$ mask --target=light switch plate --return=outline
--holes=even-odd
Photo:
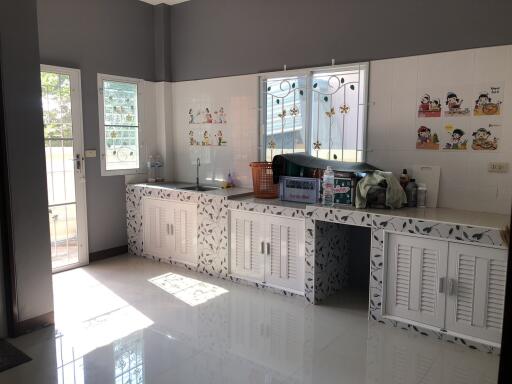
[[[488,165],[488,170],[489,172],[498,173],[507,173],[509,169],[509,163],[505,162],[489,162]]]
[[[88,158],[95,158],[97,156],[96,151],[96,150],[92,149],[94,150],[86,150],[85,153],[85,157]]]

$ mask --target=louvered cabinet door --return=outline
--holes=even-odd
[[[295,219],[280,217],[272,217],[267,220],[267,240],[265,270],[265,282],[274,286],[295,291],[300,293],[304,293],[304,268],[305,258],[304,241],[305,225],[304,220]]]
[[[241,277],[246,277],[259,282],[263,282],[264,276],[264,261],[265,237],[264,225],[265,217],[261,215],[252,213],[232,210],[230,213],[230,259],[231,273]]]
[[[169,206],[166,202],[154,199],[143,199],[143,212],[142,216],[143,226],[143,251],[145,255],[154,256],[166,259],[170,258],[170,225],[171,211]]]
[[[450,243],[448,275],[448,289],[446,323],[447,330],[499,344],[501,340],[502,321],[503,317],[507,263],[507,251],[502,249],[454,243]]]
[[[172,248],[171,259],[179,262],[193,266],[197,265],[198,256],[197,255],[197,208],[196,204],[177,202],[172,202],[171,247]]]
[[[388,234],[386,249],[386,285],[385,314],[420,323],[441,328],[444,326],[445,304],[444,284],[447,268],[448,242],[397,234]]]

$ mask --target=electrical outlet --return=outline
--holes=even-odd
[[[489,162],[488,165],[488,170],[489,172],[498,173],[507,173],[509,169],[509,163],[503,162]]]

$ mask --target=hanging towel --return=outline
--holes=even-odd
[[[392,172],[386,172],[377,170],[368,174],[357,184],[356,193],[356,208],[366,208],[367,203],[366,198],[369,189],[374,186],[378,186],[382,181],[386,181],[387,186],[386,191],[386,207],[394,209],[403,207],[407,202],[406,194],[398,181]]]

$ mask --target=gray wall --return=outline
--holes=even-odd
[[[285,63],[289,68],[313,66],[330,64],[332,57],[339,63],[344,63],[412,55],[512,43],[512,29],[509,24],[512,13],[512,0],[433,0],[427,1],[409,0],[247,0],[192,0],[171,7],[171,60],[172,80],[177,81],[280,70]]]
[[[155,76],[155,61],[154,7],[137,0],[38,0],[39,40],[41,63],[81,69],[85,149],[99,149],[98,105],[97,94],[97,73],[102,73],[153,80]],[[87,200],[89,243],[89,252],[95,252],[127,244],[125,212],[125,184],[123,176],[101,176],[100,167],[100,157],[86,159]]]
[[[46,178],[40,82],[36,0],[25,0],[21,1],[0,1],[0,32],[2,84],[7,153],[7,163],[10,193],[12,242],[15,268],[17,319],[22,321],[52,312],[53,307],[49,227],[48,216]]]

